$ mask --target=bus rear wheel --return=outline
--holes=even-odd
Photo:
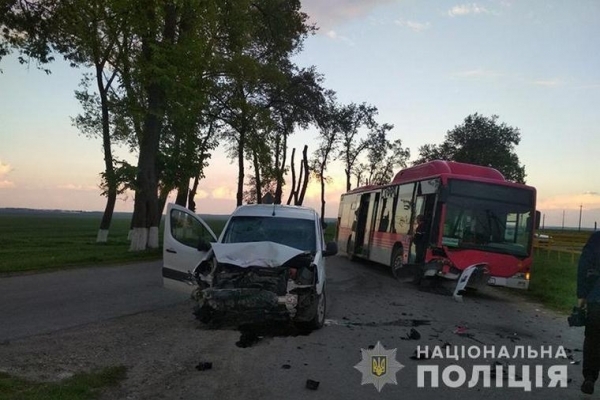
[[[392,253],[391,264],[391,270],[392,276],[396,279],[400,278],[403,274],[404,270],[406,269],[403,263],[403,249],[400,247],[395,247]]]

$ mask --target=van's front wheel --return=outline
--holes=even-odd
[[[323,290],[317,297],[316,301],[317,303],[314,317],[308,324],[311,329],[316,330],[321,328],[324,326],[326,310],[326,297],[325,286],[323,286]]]

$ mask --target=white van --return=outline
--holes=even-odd
[[[291,320],[317,330],[323,326],[326,309],[326,282],[325,256],[337,254],[337,244],[332,242],[325,245],[322,226],[316,211],[307,207],[275,205],[246,205],[238,207],[230,217],[218,239],[210,228],[200,217],[183,207],[169,203],[165,225],[163,253],[163,279],[166,287],[178,287],[190,291],[198,302],[195,313],[202,322],[237,324]]]

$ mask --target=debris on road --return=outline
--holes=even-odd
[[[212,369],[212,362],[200,362],[195,368],[199,371],[203,371]]]
[[[291,365],[287,364],[284,364],[280,367],[283,369],[291,369]]]
[[[317,390],[319,386],[320,382],[315,380],[307,379],[306,384],[306,388],[310,390]]]
[[[405,338],[400,338],[403,340],[418,340],[421,338],[421,334],[414,328],[411,328],[410,332],[407,334]]]
[[[236,344],[237,347],[244,348],[250,347],[260,341],[260,337],[255,333],[251,331],[243,331],[241,334],[240,339]]]

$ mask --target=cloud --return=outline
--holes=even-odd
[[[596,208],[600,208],[600,193],[593,191],[588,191],[580,194],[576,194],[557,196],[538,200],[537,204],[537,208],[541,210],[552,210],[575,209],[579,209],[580,205],[582,205],[584,209]]]
[[[406,27],[414,31],[415,32],[421,32],[430,28],[431,24],[428,22],[422,23],[414,21],[406,20],[396,20],[395,23],[401,26]]]
[[[8,164],[3,163],[0,159],[0,177],[1,177],[7,174],[13,170],[12,167]]]
[[[490,12],[485,8],[476,4],[477,3],[467,4],[457,5],[453,7],[447,12],[450,17],[463,16],[471,14],[489,14]]]
[[[59,189],[77,191],[99,191],[99,187],[92,185],[80,185],[70,184],[67,184],[63,185],[58,185],[57,188]]]
[[[368,15],[373,9],[381,5],[391,3],[398,0],[371,0],[367,1],[363,0],[306,0],[302,2],[303,11],[309,15],[311,23],[316,23],[318,27],[327,32],[335,26],[362,16]]]
[[[12,188],[15,187],[14,182],[6,180],[0,180],[0,189]]]
[[[13,169],[9,164],[3,163],[0,159],[0,178],[2,178],[13,170]],[[5,179],[1,179],[3,180],[0,180],[0,189],[10,188],[15,187],[15,186],[14,182]]]
[[[548,80],[538,80],[531,82],[535,85],[549,87],[555,87],[563,85],[564,83],[562,80],[558,79],[552,79]]]
[[[326,34],[330,39],[334,40],[338,40],[346,43],[353,47],[354,43],[352,40],[345,36],[339,35],[336,31],[332,30],[329,30]]]
[[[500,72],[492,70],[480,69],[475,69],[454,73],[453,75],[457,77],[466,78],[495,78],[504,75]]]
[[[232,187],[224,186],[220,186],[212,190],[211,194],[213,199],[220,199],[227,200],[236,199],[236,190]]]

